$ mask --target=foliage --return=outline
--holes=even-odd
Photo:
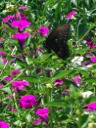
[[[0,7],[0,19],[1,23],[0,28],[0,120],[7,122],[10,126],[10,128],[44,128],[42,127],[51,128],[86,128],[86,127],[90,128],[90,124],[95,127],[96,106],[91,112],[86,110],[86,105],[90,103],[96,102],[96,60],[92,61],[92,57],[96,57],[96,20],[95,22],[96,14],[96,0],[78,0],[38,0],[11,0],[9,1],[5,0],[1,0]],[[71,25],[70,30],[68,44],[70,51],[70,57],[65,60],[63,60],[56,55],[53,51],[49,54],[44,46],[48,33],[46,36],[42,36],[38,31],[42,26],[46,26],[51,31],[55,29],[56,27],[67,23]],[[21,31],[21,26],[18,27],[10,25],[9,22],[12,23],[14,19],[10,19],[7,23],[3,22],[2,23],[2,19],[9,15],[13,16],[18,19],[19,16],[16,17],[16,14],[18,14],[29,22],[32,24],[26,26],[22,24],[23,27]],[[20,98],[26,95],[34,95],[36,98],[35,104],[33,103],[31,108],[25,107],[20,106]],[[48,108],[48,113],[43,113],[46,115],[37,115],[36,112],[39,109],[46,110],[43,108]],[[73,10],[77,13],[68,20],[67,21],[66,16]],[[17,32],[22,33],[27,32],[27,34],[19,37],[14,36]],[[31,123],[40,117],[39,123]],[[56,80],[62,81],[62,84],[56,84]],[[14,88],[13,81],[14,81],[19,81]],[[82,94],[89,91],[92,94],[90,95],[86,93],[86,96]],[[20,10],[18,8],[24,6],[28,7]],[[19,45],[21,40],[23,40],[23,45]],[[15,73],[11,72],[16,69]],[[25,16],[21,16],[20,14],[21,13]]]

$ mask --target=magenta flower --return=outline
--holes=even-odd
[[[90,57],[91,62],[96,63],[96,56],[95,56],[91,58]]]
[[[23,10],[27,8],[27,6],[21,6],[17,9],[19,10]]]
[[[76,84],[79,86],[81,83],[80,79],[81,81],[81,77],[79,76],[75,76],[73,79],[73,80],[75,83]]]
[[[0,51],[0,56],[4,55],[5,53],[6,52]]]
[[[11,76],[9,75],[4,78],[6,81],[10,81],[11,80]]]
[[[10,21],[10,23],[14,20],[14,16],[9,15],[5,17],[4,17],[1,22],[5,23],[9,23]]]
[[[93,42],[90,46],[91,49],[95,48],[96,46]]]
[[[62,85],[63,84],[63,80],[62,79],[58,79],[54,81],[54,84],[57,85]]]
[[[9,128],[9,124],[5,122],[4,123],[1,119],[0,122],[0,128]]]
[[[88,45],[89,45],[93,42],[92,41],[89,37],[89,39],[87,39],[85,43]]]
[[[21,48],[24,48],[24,42],[26,38],[30,36],[30,34],[28,32],[20,33],[19,32],[17,33],[11,36],[13,37],[10,38],[14,38],[17,39]]]
[[[13,96],[11,95],[8,96],[9,99],[13,99]]]
[[[7,62],[7,59],[6,58],[2,58],[2,59],[4,66]]]
[[[46,36],[49,31],[49,29],[47,27],[43,26],[37,31],[43,36]]]
[[[66,15],[66,19],[68,20],[72,18],[71,17],[77,13],[76,11],[72,11]]]
[[[12,83],[13,87],[17,90],[15,91],[21,91],[25,86],[29,86],[29,82],[25,80],[20,81],[20,80],[16,81],[13,81]]]
[[[37,47],[36,50],[40,52],[41,52],[41,48],[39,47]]]
[[[20,53],[18,57],[21,59],[23,58],[23,55],[21,54]]]
[[[96,47],[96,46],[93,41],[89,38],[90,39],[87,39],[85,43],[86,43],[86,45],[90,46],[90,49],[92,49]]]
[[[96,102],[92,102],[94,103],[87,104],[85,110],[87,110],[90,111],[88,110],[96,111]]]
[[[12,112],[16,112],[16,108],[12,108],[11,106],[8,106],[7,109]]]
[[[11,26],[13,27],[17,27],[19,32],[22,32],[26,27],[30,26],[31,23],[26,20],[15,20],[13,21]]]
[[[38,109],[36,110],[36,114],[42,118],[43,119],[45,120],[43,121],[48,121],[48,117],[49,109],[48,108],[44,108],[42,109]]]
[[[24,14],[20,12],[20,13],[15,14],[16,19],[21,20],[28,20],[28,19]]]
[[[14,75],[18,75],[16,74],[20,73],[20,70],[12,70],[11,74]]]
[[[33,95],[25,95],[24,97],[23,95],[20,99],[20,102],[19,103],[21,107],[27,109],[31,109],[37,102],[37,100],[35,96]]]
[[[35,125],[36,124],[38,124],[42,122],[42,120],[43,119],[39,118],[35,120],[31,123]]]

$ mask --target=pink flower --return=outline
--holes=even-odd
[[[91,45],[89,44],[93,41],[90,39],[91,38],[87,39],[85,43],[88,45]]]
[[[27,8],[27,6],[21,6],[17,9],[19,10],[23,10]]]
[[[89,38],[89,39],[86,40],[86,44],[91,47],[89,48],[92,49],[96,47],[96,46],[93,41]]]
[[[38,109],[36,110],[36,114],[44,119],[44,121],[48,121],[48,117],[49,109],[48,108],[44,108],[42,109]]]
[[[4,38],[0,37],[0,41],[4,40]]]
[[[6,23],[10,21],[10,22],[13,21],[14,17],[15,16],[9,15],[5,17],[4,17],[1,22]]]
[[[21,54],[18,56],[21,60],[23,57],[23,55]]]
[[[11,108],[13,107],[9,106],[7,108],[9,111],[16,112],[16,108]]]
[[[57,85],[62,85],[63,84],[63,80],[62,79],[58,79],[54,81],[54,84]]]
[[[20,13],[15,14],[16,19],[21,20],[28,20],[28,19],[25,15],[20,12]]]
[[[68,20],[72,18],[71,17],[77,13],[76,11],[72,11],[66,15],[66,19]]]
[[[11,76],[9,75],[4,78],[6,81],[10,81],[11,80]]]
[[[42,120],[43,119],[39,118],[35,120],[31,123],[35,125],[36,124],[38,124],[42,122]]]
[[[36,50],[40,52],[41,52],[41,48],[39,47],[37,47]]]
[[[91,58],[90,57],[91,62],[95,63],[96,61],[96,56],[95,56]]]
[[[4,123],[1,119],[0,122],[0,128],[9,128],[9,124],[5,122]]]
[[[90,48],[92,49],[96,47],[96,45],[93,43],[91,43]]]
[[[13,21],[11,26],[13,27],[17,27],[19,31],[20,32],[24,30],[24,28],[28,27],[28,25],[29,27],[31,23],[26,20],[15,20]]]
[[[37,102],[37,100],[35,96],[33,95],[25,95],[24,97],[23,95],[20,99],[20,102],[19,103],[21,107],[27,109],[31,109]]]
[[[6,64],[7,63],[7,59],[6,58],[2,58],[3,64]]]
[[[96,102],[92,102],[94,103],[87,104],[85,109],[89,111],[89,110],[96,111]]]
[[[29,82],[25,81],[27,80],[21,80],[23,81],[17,80],[19,81],[13,81],[12,83],[13,87],[17,90],[15,91],[19,91],[22,90],[25,86],[29,86]]]
[[[9,95],[8,98],[11,99],[14,97],[11,95]]]
[[[49,31],[49,29],[47,27],[43,26],[37,31],[43,36],[46,36]]]
[[[62,94],[64,96],[69,94],[69,90],[67,89],[63,91]]]
[[[75,83],[76,84],[79,86],[81,83],[80,79],[81,81],[81,77],[79,76],[75,76],[73,79],[73,80]]]
[[[17,33],[11,36],[13,37],[10,38],[13,38],[17,39],[21,48],[25,47],[24,46],[24,42],[26,38],[30,36],[30,34],[28,32],[20,33],[19,32]]]
[[[5,85],[2,84],[0,84],[0,88],[1,88]]]
[[[20,73],[20,70],[12,70],[11,74],[14,75],[18,75],[16,74]]]
[[[0,56],[4,55],[5,53],[6,52],[0,51]]]

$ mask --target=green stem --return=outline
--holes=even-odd
[[[9,85],[20,76],[21,76],[22,72],[20,73],[12,80],[7,84],[5,85],[8,86]]]

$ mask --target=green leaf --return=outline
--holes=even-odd
[[[5,87],[0,89],[1,90],[8,93],[8,94],[12,95],[12,92],[10,88],[9,87]]]
[[[82,81],[92,83],[96,83],[96,78],[91,78],[93,77],[85,79]]]
[[[64,82],[65,84],[71,86],[69,85],[73,85],[78,88],[78,87],[73,81],[66,79],[64,79]]]
[[[89,6],[90,5],[89,0],[87,0],[85,1],[87,6]]]
[[[4,65],[1,57],[0,58],[0,69],[3,69]]]
[[[21,76],[21,77],[22,80],[26,80],[30,82],[39,83],[40,82],[38,78],[33,76]]]
[[[29,122],[31,122],[32,118],[30,117],[33,117],[29,114],[27,115],[26,116],[26,120]]]
[[[68,104],[63,100],[58,100],[60,101],[49,102],[51,103],[45,104],[45,106],[50,107],[60,107],[58,106],[63,107],[64,107]]]
[[[85,115],[81,116],[79,122],[80,120],[80,128],[86,128],[89,120],[89,115]]]
[[[53,79],[56,79],[61,78],[68,75],[74,71],[68,70],[61,71],[63,70],[59,71],[54,75]]]
[[[76,6],[77,6],[77,1],[75,0],[71,0],[72,3]]]

